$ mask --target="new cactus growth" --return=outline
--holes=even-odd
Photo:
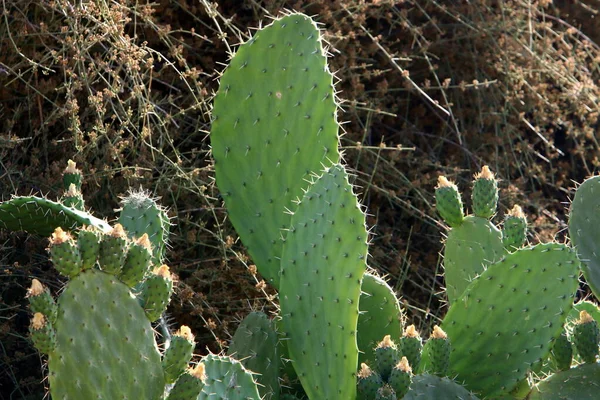
[[[419,334],[414,325],[409,325],[405,330],[400,342],[401,354],[407,358],[409,365],[411,365],[412,369],[416,371],[420,369],[421,354],[423,346],[422,339]]]
[[[33,278],[32,284],[28,291],[27,295],[30,305],[31,310],[34,314],[39,313],[43,314],[50,322],[52,324],[56,323],[57,309],[56,303],[47,288],[43,286],[39,280]]]
[[[464,217],[463,205],[460,194],[456,185],[444,176],[440,176],[438,179],[438,184],[435,189],[436,203],[436,207],[440,215],[449,226],[454,227],[458,227],[463,223]]]
[[[512,251],[516,250],[524,245],[526,240],[527,223],[525,215],[519,205],[515,205],[506,215],[504,220],[502,229],[503,243],[505,247],[508,251]]]
[[[81,192],[76,188],[75,184],[71,184],[61,199],[61,203],[68,207],[75,208],[73,209],[84,211],[84,200]]]
[[[120,273],[127,254],[129,243],[127,236],[121,224],[116,224],[110,232],[109,232],[101,238],[99,249],[99,256],[98,261],[102,270],[108,273],[114,274],[116,275]]]
[[[378,389],[384,384],[383,380],[379,374],[371,369],[366,363],[362,363],[357,375],[358,378],[357,387],[359,398],[363,400],[376,400]]]
[[[168,383],[174,383],[186,369],[191,359],[193,351],[195,346],[194,337],[189,327],[183,325],[171,338],[170,344],[165,352],[162,361],[163,370],[165,374],[165,381]]]
[[[574,327],[572,336],[575,347],[584,362],[589,363],[595,363],[599,353],[600,331],[597,323],[590,314],[584,310],[580,312],[580,317]]]
[[[173,289],[173,281],[168,266],[162,264],[162,266],[155,268],[148,278],[144,281],[140,298],[143,307],[149,320],[152,322],[156,321],[166,309],[169,302]]]
[[[498,192],[497,181],[487,165],[482,168],[481,172],[477,173],[474,177],[472,196],[472,201],[473,213],[480,218],[490,219],[495,214],[498,200]]]
[[[167,400],[184,400],[195,399],[201,391],[205,380],[206,380],[205,368],[203,363],[198,363],[196,366],[188,369],[180,376],[169,394]]]
[[[36,312],[31,321],[29,329],[32,341],[39,351],[45,354],[49,354],[54,351],[56,344],[56,337],[55,332],[51,323],[45,315],[39,312]]]
[[[81,192],[82,184],[82,174],[80,170],[76,167],[76,163],[71,160],[67,160],[67,166],[63,172],[63,186],[65,190],[70,190],[72,184],[74,189]]]
[[[376,395],[375,399],[378,400],[396,400],[397,398],[396,394],[394,390],[390,385],[386,384],[385,384],[379,388]]]
[[[557,338],[552,346],[551,354],[551,358],[556,368],[561,371],[570,369],[572,361],[573,355],[573,350],[572,345],[567,336],[563,331],[558,338]]]
[[[81,263],[82,269],[88,269],[94,267],[99,255],[100,247],[100,242],[102,235],[94,226],[85,226],[77,232],[77,240],[78,248],[81,259]]]
[[[126,284],[132,287],[142,280],[149,271],[152,264],[152,246],[147,233],[145,233],[139,238],[132,242],[128,249],[123,268],[120,275],[120,279]]]
[[[428,361],[428,365],[423,366],[423,369],[432,374],[442,377],[446,376],[448,374],[450,358],[451,346],[448,336],[439,326],[435,325],[432,333],[424,348],[428,355],[427,359]]]
[[[412,382],[413,375],[411,366],[410,366],[406,357],[402,357],[399,363],[393,368],[388,381],[390,386],[392,387],[398,398],[402,398],[408,391]]]
[[[78,247],[70,234],[58,227],[53,233],[50,239],[50,245],[49,247],[52,261],[56,269],[63,275],[68,277],[72,277],[78,274],[81,269],[81,258]]]
[[[383,379],[387,381],[395,365],[400,361],[400,354],[397,345],[392,341],[389,335],[386,335],[377,345],[375,352],[376,369],[381,375]]]

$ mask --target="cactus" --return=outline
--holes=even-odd
[[[311,172],[319,171],[324,163],[328,165],[339,161],[336,113],[332,74],[328,71],[320,34],[315,23],[305,15],[293,14],[276,20],[270,25],[258,31],[252,39],[240,46],[221,78],[220,87],[214,101],[211,135],[212,152],[215,162],[216,182],[224,199],[232,222],[262,275],[278,288],[280,265],[279,261],[282,251],[282,229],[290,226],[291,215],[285,211],[295,209],[294,200],[301,197]]]
[[[91,214],[68,207],[63,204],[46,199],[34,196],[16,196],[8,200],[0,203],[0,228],[12,231],[25,231],[31,234],[35,234],[43,236],[48,236],[58,227],[69,230],[86,225],[95,227],[102,231],[107,231],[111,228],[108,223],[91,215]]]
[[[166,383],[175,381],[182,373],[191,356],[193,345],[191,334],[187,336],[187,350],[175,338],[162,363],[150,321],[127,285],[120,281],[118,277],[106,271],[95,268],[83,269],[80,259],[71,257],[67,267],[56,267],[71,278],[55,305],[47,299],[46,291],[37,280],[33,282],[28,296],[34,315],[30,329],[33,341],[40,351],[48,355],[48,361],[50,392],[53,398],[67,399],[100,398],[129,398],[162,399]],[[57,228],[51,241],[51,252],[54,263],[64,263],[67,250],[78,253],[83,244],[74,242],[73,236]],[[198,391],[192,396],[185,399],[196,399]]]
[[[388,381],[391,387],[392,387],[398,398],[402,398],[408,391],[412,382],[412,369],[410,366],[406,357],[402,357],[399,363],[393,368]]]
[[[435,325],[432,334],[422,350],[427,354],[426,358],[427,362],[425,365],[421,365],[420,369],[441,377],[447,376],[449,368],[451,345],[447,335],[439,326]]]
[[[414,371],[420,370],[421,353],[423,348],[422,339],[416,329],[414,325],[409,325],[405,330],[400,342],[401,351],[402,355],[406,357],[409,363]]]
[[[562,332],[555,341],[552,346],[551,355],[551,359],[553,362],[556,369],[561,371],[568,370],[571,366],[573,355],[573,350],[572,345],[567,336],[565,332]]]
[[[598,210],[600,207],[600,176],[594,176],[585,180],[577,189],[570,208],[569,221],[569,232],[571,240],[575,246],[580,256],[583,263],[582,267],[583,273],[587,283],[596,297],[600,299],[600,251],[597,238],[600,236],[600,220],[598,220]]]
[[[370,368],[366,363],[362,363],[357,375],[358,379],[357,384],[357,391],[360,399],[365,400],[376,400],[377,392],[384,382],[380,374]]]
[[[204,384],[197,400],[217,400],[222,399],[257,400],[261,399],[257,386],[250,372],[245,369],[239,361],[227,357],[210,354],[201,359],[204,366],[205,378],[203,382]]]
[[[439,213],[449,226],[455,228],[460,226],[464,220],[464,215],[463,206],[460,194],[456,185],[444,176],[440,176],[438,180],[438,184],[436,187],[436,207]]]
[[[263,312],[252,312],[246,316],[237,329],[233,337],[228,350],[228,355],[240,361],[245,368],[258,374],[256,378],[259,385],[259,391],[262,399],[269,400],[275,400],[279,399],[280,390],[279,377],[282,368],[282,364],[278,349],[278,343],[279,339],[273,323]]]
[[[523,246],[526,240],[527,220],[520,206],[516,205],[506,214],[503,224],[502,232],[504,248],[509,251],[514,251]]]
[[[375,349],[375,361],[377,370],[385,381],[387,381],[393,368],[400,360],[400,354],[397,345],[392,341],[390,336],[386,335],[377,345]]]
[[[529,396],[527,400],[547,400],[564,399],[593,400],[598,398],[598,387],[597,382],[600,382],[600,364],[595,363],[593,364],[586,364],[564,371],[554,374],[536,385]]]
[[[575,347],[582,359],[586,363],[595,363],[599,352],[600,331],[597,323],[590,314],[584,310],[580,312],[580,317],[573,328],[572,336]]]
[[[487,165],[482,167],[482,171],[474,176],[472,196],[472,206],[474,215],[481,218],[490,219],[495,214],[498,200],[498,192],[497,181]]]
[[[168,383],[174,383],[185,371],[191,359],[195,344],[194,336],[188,326],[182,326],[171,338],[169,347],[165,351],[162,361],[163,370],[165,374],[165,381]]]
[[[335,165],[326,170],[319,178],[315,179],[299,203],[285,242],[281,263],[281,311],[290,355],[294,362],[294,366],[309,398],[332,399],[344,398],[350,400],[355,398],[358,351],[356,341],[356,331],[361,280],[366,267],[367,237],[364,213],[360,210],[343,166]]]
[[[436,399],[434,400],[453,400],[457,399],[466,400],[479,400],[476,396],[460,385],[453,381],[447,378],[441,378],[433,375],[425,374],[414,376],[409,391],[402,399],[407,400]]]
[[[485,396],[495,396],[510,392],[525,376],[534,363],[547,357],[552,342],[559,334],[570,310],[578,284],[578,260],[573,250],[564,245],[556,244],[543,244],[519,250],[491,266],[474,281],[451,307],[443,321],[442,327],[450,339],[453,347],[450,359],[450,369],[466,387]]]
[[[152,245],[152,264],[155,266],[161,265],[164,261],[166,249],[168,245],[168,238],[170,227],[170,222],[166,210],[162,207],[144,190],[130,191],[128,195],[122,199],[122,206],[119,217],[119,223],[124,227],[128,234],[130,239],[139,238],[146,233]]]
[[[374,361],[374,349],[376,344],[383,336],[388,335],[394,338],[400,338],[402,335],[402,315],[399,303],[392,288],[381,278],[370,273],[365,273],[361,285],[361,294],[359,302],[359,314],[357,330],[358,334],[357,341],[360,352],[359,357],[359,364]]]
[[[65,191],[69,191],[73,185],[74,190],[81,191],[82,187],[82,174],[80,170],[76,167],[76,163],[72,160],[68,160],[67,166],[63,172],[63,186]]]

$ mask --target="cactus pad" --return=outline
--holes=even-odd
[[[227,207],[231,221],[254,260],[261,274],[278,287],[279,258],[282,252],[281,229],[289,227],[291,216],[284,211],[294,209],[293,200],[300,198],[312,171],[319,171],[324,163],[329,164],[339,161],[336,113],[332,74],[328,71],[320,34],[316,25],[308,16],[293,14],[277,20],[257,32],[252,39],[240,46],[221,79],[219,90],[214,100],[213,119],[211,134],[212,151],[215,162],[216,181]]]
[[[559,399],[574,400],[594,400],[598,398],[598,387],[597,382],[600,382],[600,364],[585,364],[569,370],[556,373],[538,384],[527,398],[529,400],[555,400]]]
[[[210,354],[203,358],[202,362],[205,374],[204,385],[200,394],[196,400],[221,400],[225,399],[248,400],[261,400],[256,384],[251,374],[245,369],[239,361],[226,357]]]
[[[374,361],[374,349],[379,341],[387,334],[396,341],[402,336],[402,315],[399,303],[393,289],[381,278],[370,273],[365,273],[362,281],[359,305],[360,314],[358,320],[358,347],[361,353],[359,355],[359,364]]]
[[[474,216],[467,216],[461,225],[450,230],[445,244],[444,259],[446,289],[449,303],[453,304],[461,295],[472,279],[482,273],[485,267],[502,258],[506,252],[503,244],[501,232],[487,219]]]
[[[450,369],[457,374],[457,380],[464,382],[466,387],[485,396],[494,396],[509,392],[523,379],[533,364],[547,357],[552,342],[559,334],[572,306],[573,298],[578,286],[578,273],[579,263],[575,252],[566,246],[558,244],[544,244],[519,250],[492,265],[475,280],[449,310],[442,325],[452,344]]]
[[[356,374],[358,358],[356,331],[359,310],[358,305],[362,277],[366,267],[367,245],[367,234],[364,215],[360,209],[344,168],[335,164],[314,181],[299,203],[298,207],[292,218],[292,222],[283,250],[280,295],[281,311],[290,355],[301,382],[309,397],[316,399],[354,399],[356,395]]]
[[[433,375],[425,374],[420,375],[415,375],[409,390],[407,394],[401,399],[406,400],[420,400],[424,399],[447,400],[454,400],[458,399],[465,400],[478,400],[478,398],[466,389],[455,382],[447,378],[441,378]]]

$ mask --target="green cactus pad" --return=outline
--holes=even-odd
[[[593,319],[591,315],[585,311],[581,311],[580,321],[579,319],[573,327],[572,337],[575,347],[582,360],[586,363],[595,363],[599,352],[600,330],[597,321]]]
[[[156,321],[166,309],[169,303],[173,288],[173,282],[168,267],[163,265],[155,271],[143,282],[139,299],[146,314],[149,320],[152,322]]]
[[[420,371],[420,365],[422,349],[423,348],[422,339],[419,334],[416,330],[414,325],[411,325],[406,328],[400,341],[401,355],[407,358],[410,366],[412,367],[413,371]]]
[[[103,231],[107,231],[111,229],[108,223],[95,217],[88,213],[70,208],[60,203],[43,198],[32,196],[25,197],[14,197],[7,201],[0,203],[0,228],[12,231],[25,231],[29,233],[44,236],[49,236],[57,227],[61,227],[66,230],[70,230],[85,225],[91,225],[96,227]]]
[[[202,389],[203,385],[202,380],[188,372],[184,372],[179,378],[173,387],[166,400],[196,400],[198,397],[198,393],[200,393]]]
[[[448,301],[452,304],[459,298],[472,280],[484,271],[486,266],[502,258],[506,253],[502,240],[502,233],[487,219],[474,216],[467,216],[461,225],[450,230],[445,243],[444,256],[445,279]]]
[[[163,370],[165,374],[165,381],[168,383],[174,383],[180,375],[185,371],[191,359],[193,351],[195,346],[194,337],[191,333],[190,329],[186,326],[182,326],[171,338],[170,344],[164,354],[162,361]]]
[[[597,382],[600,382],[600,364],[587,364],[551,375],[549,378],[539,383],[532,391],[527,400],[594,400],[598,399],[598,386]]]
[[[127,255],[129,244],[127,237],[120,224],[116,224],[112,231],[101,238],[99,249],[98,263],[103,271],[116,275],[120,273],[123,267],[124,262]]]
[[[76,163],[71,160],[68,160],[67,165],[63,173],[63,187],[67,192],[73,184],[78,191],[81,191],[82,183],[82,175],[80,170],[76,168]]]
[[[473,213],[477,216],[482,218],[489,219],[495,214],[498,200],[498,192],[497,181],[487,166],[484,166],[481,172],[476,175],[473,183],[472,198],[472,203]]]
[[[420,375],[415,375],[409,391],[402,399],[405,400],[422,400],[426,399],[445,400],[454,400],[458,399],[465,400],[478,400],[478,398],[463,387],[455,382],[447,378],[441,378],[433,375],[425,374]]]
[[[527,221],[525,216],[521,209],[517,204],[513,208],[505,217],[502,228],[503,243],[507,251],[514,251],[521,247],[525,244],[527,231]]]
[[[147,234],[144,234],[141,238],[132,243],[128,250],[120,278],[124,283],[131,287],[135,286],[142,281],[151,268],[152,260],[152,254]]]
[[[238,400],[260,400],[261,398],[256,385],[252,376],[242,365],[240,362],[231,358],[210,354],[203,358],[202,362],[205,368],[205,374],[204,385],[200,394],[196,400],[223,400],[227,399]]]
[[[525,376],[534,363],[548,356],[551,343],[559,334],[572,306],[573,298],[578,286],[578,273],[579,263],[575,252],[567,246],[559,244],[543,244],[533,247],[521,249],[490,266],[468,287],[463,295],[452,305],[442,323],[442,329],[447,333],[452,345],[450,368],[456,375],[458,381],[465,382],[466,387],[488,398],[510,392]]]
[[[572,345],[567,336],[565,332],[562,332],[555,341],[552,346],[551,355],[551,359],[554,365],[557,370],[568,370],[571,366],[573,355],[573,349]]]
[[[80,253],[77,245],[70,234],[65,232],[60,227],[55,230],[50,239],[50,244],[49,248],[52,261],[57,271],[61,274],[68,277],[73,277],[78,274],[82,267]]]
[[[169,218],[165,209],[158,204],[146,191],[131,191],[127,196],[122,199],[122,207],[119,217],[119,222],[125,229],[130,239],[136,238],[140,238],[143,234],[147,234],[152,245],[152,264],[156,266],[163,264],[168,241],[170,226]]]
[[[463,223],[464,219],[463,203],[462,202],[460,192],[455,184],[447,180],[445,176],[439,176],[438,185],[435,190],[436,206],[437,211],[447,224],[452,227],[458,227]]]
[[[388,334],[377,345],[375,349],[375,368],[381,375],[386,382],[395,365],[400,361],[400,355],[398,347]]]
[[[374,350],[377,344],[385,335],[389,335],[396,340],[402,336],[402,315],[399,303],[393,289],[382,278],[366,272],[363,276],[359,306],[360,314],[358,320],[358,337],[357,341],[360,352],[359,357],[359,364],[365,362],[369,363],[375,360],[374,355]]]
[[[569,219],[569,235],[579,254],[582,261],[582,268],[585,279],[596,297],[600,299],[600,251],[598,237],[600,237],[600,176],[594,176],[584,181],[577,189],[571,205]]]
[[[52,323],[42,314],[38,312],[34,314],[34,316],[29,327],[30,336],[36,348],[43,354],[49,354],[54,351],[56,344],[56,335]]]
[[[33,279],[31,288],[28,291],[27,296],[30,304],[30,308],[33,313],[42,313],[53,325],[56,321],[57,311],[57,306],[55,301],[48,289],[41,284],[37,279]]]
[[[328,69],[319,31],[315,23],[305,15],[293,14],[277,20],[257,32],[252,39],[240,46],[221,79],[219,90],[214,100],[213,119],[211,134],[212,153],[215,161],[216,182],[225,201],[231,221],[254,260],[261,274],[278,288],[283,228],[289,228],[291,217],[286,211],[295,209],[293,201],[301,197],[311,172],[321,170],[323,165],[339,162],[336,111],[332,75]]]
[[[370,368],[366,363],[362,363],[359,371],[357,375],[357,390],[359,399],[364,400],[375,400],[377,393],[378,389],[382,386],[384,382],[380,374]]]
[[[280,387],[279,381],[280,371],[282,367],[280,356],[278,350],[278,345],[279,339],[272,322],[263,312],[252,312],[246,316],[237,329],[233,337],[228,350],[228,355],[242,362],[245,368],[258,374],[256,379],[259,384],[259,390],[262,399],[269,400],[275,400],[279,399]]]
[[[398,398],[401,398],[407,393],[412,382],[412,376],[413,378],[412,370],[408,363],[407,357],[403,357],[399,363],[394,367],[389,377],[388,383],[394,390]]]
[[[81,268],[85,270],[94,267],[98,258],[101,238],[101,233],[95,228],[90,226],[78,231],[77,238],[77,243],[81,259]]]
[[[428,355],[423,358],[427,361],[421,365],[421,369],[435,375],[442,377],[447,376],[449,368],[451,348],[451,344],[445,332],[443,332],[436,324],[433,333],[424,346],[423,351]]]
[[[301,382],[310,399],[354,399],[356,395],[356,374],[358,358],[356,331],[359,310],[358,305],[362,277],[366,268],[367,244],[367,234],[364,215],[360,209],[344,168],[335,164],[313,183],[300,201],[285,242],[281,263],[282,267],[280,294],[281,311],[290,355]]]
[[[67,400],[96,399],[158,399],[162,398],[164,387],[164,378],[159,354],[152,328],[143,311],[131,295],[129,288],[113,276],[95,269],[90,269],[81,273],[68,284],[58,301],[59,312],[55,326],[56,334],[56,348],[49,355],[48,363],[50,390],[53,398]]]

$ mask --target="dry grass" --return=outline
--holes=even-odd
[[[159,196],[177,222],[173,232],[170,263],[181,279],[170,312],[175,324],[189,324],[198,335],[198,352],[222,349],[238,321],[250,308],[269,308],[272,291],[259,285],[248,257],[229,222],[213,180],[208,138],[210,102],[228,53],[268,16],[276,16],[284,7],[313,15],[322,24],[332,52],[331,67],[338,76],[346,135],[341,139],[348,165],[355,170],[362,201],[369,209],[368,225],[375,226],[370,265],[388,276],[407,306],[409,318],[425,329],[444,314],[440,257],[442,228],[434,209],[433,188],[440,173],[453,178],[468,196],[471,174],[487,163],[501,178],[501,214],[518,202],[529,214],[532,242],[560,238],[565,218],[564,205],[573,182],[597,171],[600,52],[595,41],[595,22],[583,17],[597,13],[598,4],[594,0],[576,2],[508,0],[449,3],[441,1],[220,1],[218,5],[205,0],[147,4],[125,0],[87,2],[2,0],[4,12],[0,17],[0,194],[37,192],[56,197],[65,160],[73,158],[84,171],[86,204],[102,216],[113,219],[119,196],[140,185]],[[62,285],[43,257],[44,240],[2,233],[0,304],[0,334],[4,352],[0,392],[22,397],[40,392],[40,360],[25,339],[28,315],[22,298],[31,276],[43,276],[55,292]]]

